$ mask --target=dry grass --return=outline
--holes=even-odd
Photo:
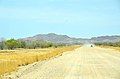
[[[48,59],[52,57],[54,57],[58,55],[60,55],[64,52],[66,51],[70,51],[78,47],[79,46],[70,46],[66,47],[53,48],[41,49],[28,49],[12,50],[8,50],[0,51],[0,75],[7,73],[8,73],[15,70],[20,66],[22,66],[30,64],[34,62],[40,61]]]
[[[107,48],[114,49],[120,51],[120,47],[116,47],[110,46],[99,46],[103,48]]]

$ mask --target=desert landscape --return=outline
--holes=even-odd
[[[120,79],[120,0],[0,0],[0,79]]]

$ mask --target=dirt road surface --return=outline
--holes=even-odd
[[[120,79],[120,52],[117,51],[112,49],[108,49],[97,47],[90,47],[84,46],[72,51],[70,51],[63,54],[62,56],[50,59],[45,61],[32,64],[25,67],[23,67],[19,70],[11,75],[6,77],[5,79]],[[12,78],[9,78],[10,77]]]

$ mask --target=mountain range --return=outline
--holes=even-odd
[[[18,40],[21,40],[26,41],[41,40],[50,42],[57,43],[72,44],[86,43],[90,43],[103,42],[116,42],[120,41],[120,36],[117,35],[113,36],[106,36],[94,37],[90,39],[76,38],[70,37],[66,35],[59,35],[54,33],[50,33],[48,34],[39,34],[32,37],[22,38]]]

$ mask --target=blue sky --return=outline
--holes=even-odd
[[[96,36],[107,35],[120,35],[120,1],[118,0],[0,0],[0,37],[11,38],[19,38],[31,36],[38,34],[54,33],[61,34],[70,35],[68,36],[77,37],[88,38]]]

